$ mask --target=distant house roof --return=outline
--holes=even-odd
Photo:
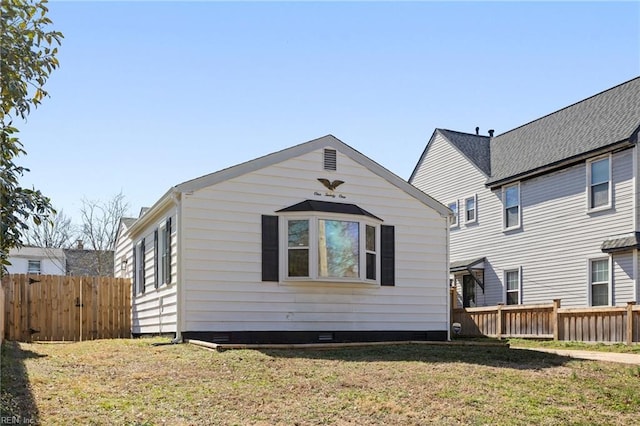
[[[490,143],[491,156],[490,175],[487,185],[496,186],[539,171],[543,171],[555,165],[560,166],[573,159],[579,161],[584,154],[596,154],[601,150],[607,150],[623,143],[631,144],[637,142],[637,135],[640,128],[640,76],[605,91],[493,138]]]
[[[130,227],[137,219],[138,218],[123,217],[122,216],[121,221],[126,227]]]
[[[490,139],[488,136],[484,136],[465,133],[444,129],[437,129],[443,136],[451,142],[454,146],[480,169],[485,175],[490,176],[491,172]]]
[[[114,252],[109,250],[102,251],[98,250],[70,249],[65,249],[64,252],[66,256],[66,274],[77,276],[112,276],[114,269]]]

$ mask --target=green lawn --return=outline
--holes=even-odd
[[[151,346],[151,342],[167,342],[166,338],[165,339],[107,340],[66,344],[4,344],[2,354],[2,416],[14,415],[44,425],[94,424],[179,425],[213,424],[220,425],[323,425],[524,424],[614,424],[627,425],[640,423],[640,367],[600,362],[575,360],[551,354],[511,349],[504,346],[452,346],[415,344],[322,350],[237,350],[217,352],[186,344],[179,345]]]

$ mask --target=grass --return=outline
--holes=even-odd
[[[214,424],[227,425],[326,425],[514,424],[589,424],[626,425],[640,423],[640,369],[620,364],[577,360],[551,354],[511,349],[504,346],[449,346],[407,345],[315,350],[239,350],[216,352],[190,345],[151,346],[151,342],[166,342],[166,338],[165,339],[107,340],[65,344],[29,344],[5,343],[2,353],[2,388],[0,400],[3,416],[12,415],[45,425],[67,424],[178,425]]]
[[[559,341],[547,340],[525,339],[509,339],[508,341],[511,346],[535,348],[536,347],[540,347],[558,349],[569,349],[593,351],[623,353],[640,354],[640,345],[637,344],[629,345],[617,343],[613,344],[601,343]]]

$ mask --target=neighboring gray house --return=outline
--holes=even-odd
[[[133,278],[132,325],[134,334],[175,333],[177,338],[243,343],[264,342],[284,343],[395,340],[447,340],[449,327],[448,257],[447,252],[449,209],[333,136],[327,136],[176,185],[136,220],[123,219],[117,232],[115,276]]]
[[[627,302],[640,300],[638,249],[640,245],[640,154],[638,143],[640,124],[640,81],[639,77],[495,137],[471,134],[439,129],[435,130],[413,172],[409,181],[453,210],[456,216],[451,225],[450,273],[458,292],[459,304],[466,306],[487,306],[499,303],[516,304],[548,303],[557,298],[566,307],[606,305],[623,305]]]

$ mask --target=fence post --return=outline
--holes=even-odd
[[[504,303],[498,303],[497,305],[496,332],[496,336],[498,340],[501,340],[502,336],[503,322],[503,316],[502,318],[503,313],[502,309],[504,305]]]
[[[554,299],[553,302],[553,312],[552,316],[553,330],[553,340],[558,342],[559,338],[559,324],[558,311],[561,306],[561,299]]]
[[[630,301],[632,302],[627,302],[626,321],[627,319],[626,330],[626,344],[630,346],[633,342],[633,337],[634,333],[633,326],[634,323],[633,318],[633,306],[637,303],[634,301]]]

